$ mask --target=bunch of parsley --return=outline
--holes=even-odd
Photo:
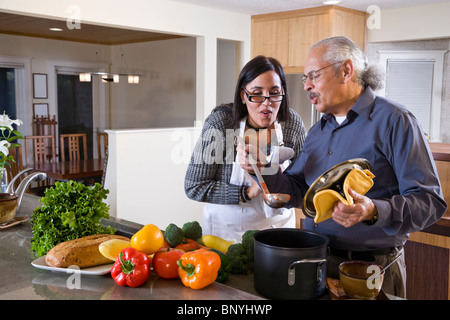
[[[109,206],[102,200],[107,198],[109,191],[104,189],[101,185],[97,183],[91,187],[85,186],[84,184],[73,181],[66,182],[56,182],[54,188],[49,188],[45,191],[45,195],[41,199],[42,205],[34,210],[31,221],[33,236],[31,240],[31,251],[35,252],[38,257],[45,255],[49,250],[59,243],[90,235],[99,234],[114,234],[115,229],[110,227],[105,227],[99,223],[102,218],[109,219]]]

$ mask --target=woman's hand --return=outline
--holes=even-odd
[[[254,181],[251,186],[247,189],[247,193],[250,199],[252,199],[260,196],[262,192],[262,191],[259,186],[257,182],[255,181]]]
[[[257,159],[256,162],[257,167],[261,169],[265,167],[265,164],[261,163],[258,158],[258,154],[251,145],[246,145],[244,148],[240,143],[237,147],[238,159],[238,161],[242,168],[252,174],[254,174],[254,171],[251,164],[250,163],[249,156],[249,152],[251,152],[252,156],[253,159]]]

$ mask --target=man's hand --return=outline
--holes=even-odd
[[[350,196],[354,199],[354,204],[349,206],[346,205],[340,201],[335,204],[334,209],[332,215],[333,220],[337,223],[347,228],[348,228],[362,221],[367,220],[371,220],[377,213],[377,209],[371,199],[362,195],[357,193],[350,188],[348,189]]]

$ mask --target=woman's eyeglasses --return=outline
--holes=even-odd
[[[243,90],[247,97],[250,102],[261,103],[262,103],[267,99],[269,99],[270,102],[279,102],[283,100],[284,96],[284,94],[279,94],[266,96],[258,95],[251,95],[247,92],[245,88],[243,88]]]

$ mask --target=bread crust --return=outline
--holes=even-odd
[[[49,266],[62,268],[66,268],[73,265],[83,268],[112,263],[112,261],[101,254],[99,250],[99,246],[101,243],[111,239],[119,239],[129,241],[131,240],[126,237],[118,235],[100,234],[96,235],[88,236],[60,243],[51,249],[47,254],[45,258],[45,261]]]

